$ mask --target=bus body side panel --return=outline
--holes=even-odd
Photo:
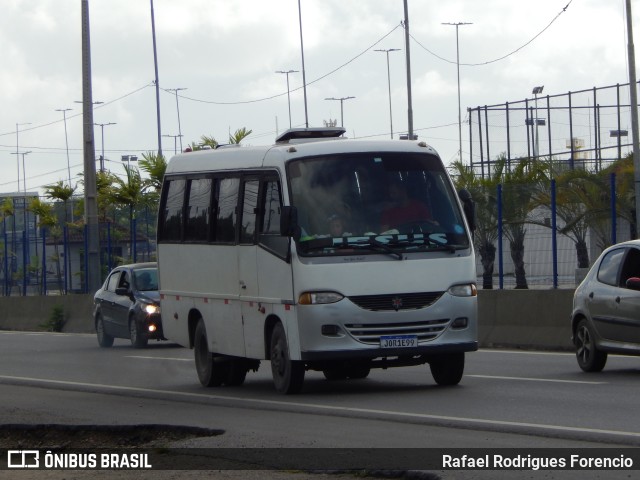
[[[257,298],[243,304],[243,315],[246,355],[250,358],[266,358],[265,345],[265,321],[270,315],[274,315],[282,322],[289,341],[289,347],[292,354],[298,350],[299,343],[297,329],[293,327],[296,323],[292,306],[293,300],[293,291],[291,265],[284,260],[258,246],[256,250],[258,293]],[[294,359],[300,358],[297,354]]]
[[[166,318],[165,336],[183,345],[188,345],[188,323],[189,313],[193,307],[201,313],[206,326],[210,352],[244,356],[244,339],[241,312],[241,303],[238,292],[239,288],[237,248],[233,246],[219,245],[191,245],[188,249],[189,255],[184,254],[184,246],[176,244],[159,244],[159,255],[162,259],[162,266],[160,270],[163,319]],[[188,272],[178,276],[173,272]]]

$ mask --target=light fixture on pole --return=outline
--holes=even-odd
[[[178,91],[186,90],[188,88],[175,88],[173,89],[167,89],[167,91],[173,92],[175,93],[176,103],[177,112],[178,128],[178,135],[180,138],[180,151],[182,151],[182,135],[181,128],[180,113],[178,99]],[[174,140],[174,152],[175,150],[175,138]],[[172,136],[170,135],[162,135],[165,136]]]
[[[104,173],[104,162],[105,158],[104,141],[104,127],[107,126],[111,125],[115,125],[117,123],[111,122],[107,123],[94,123],[95,126],[100,126],[101,128],[101,141],[102,145],[101,146],[100,167],[100,171]]]
[[[400,49],[393,48],[391,49],[376,49],[375,52],[382,52],[386,53],[386,58],[388,78],[388,92],[389,102],[390,124],[390,134],[392,140],[393,138],[393,128],[392,105],[391,97],[390,78],[389,56],[389,52],[399,51]]]
[[[535,86],[532,91],[535,97],[535,116],[534,120],[535,128],[535,137],[534,147],[535,149],[534,154],[534,158],[538,158],[539,154],[539,137],[538,126],[540,123],[538,117],[538,106],[537,102],[538,94],[542,93],[544,86]]]
[[[441,23],[444,25],[456,26],[456,55],[457,77],[458,108],[458,116],[459,138],[459,156],[460,162],[462,159],[462,130],[461,123],[462,125],[461,116],[461,98],[460,75],[460,70],[459,47],[459,26],[466,25],[472,25],[472,23],[466,22],[457,22],[453,23]]]
[[[129,170],[130,166],[130,162],[136,161],[138,160],[137,156],[133,155],[122,155],[121,159],[124,163],[125,160],[127,163],[127,167]]]
[[[174,155],[178,154],[177,153],[177,144],[176,140],[179,136],[180,138],[183,136],[179,134],[177,135],[163,134],[163,137],[169,137],[174,139]],[[181,146],[181,150],[182,152],[182,148]]]
[[[286,75],[287,89],[288,106],[289,118],[289,122],[290,128],[292,128],[291,115],[290,93],[289,80],[289,74],[293,73],[297,73],[299,71],[293,70],[289,70],[287,71],[277,71],[274,73],[284,74]]]
[[[325,100],[340,101],[341,115],[341,126],[344,127],[343,114],[343,104],[345,100],[353,99],[356,97],[352,96],[348,96],[348,97],[335,98],[333,97],[325,98]]]
[[[32,124],[29,122],[25,122],[23,123],[16,123],[16,152],[15,152],[17,160],[17,168],[18,178],[17,182],[18,188],[18,192],[20,192],[20,169],[19,154],[20,156],[19,147],[19,126],[28,125]]]

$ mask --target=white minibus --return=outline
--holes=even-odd
[[[345,139],[341,128],[289,129],[271,146],[244,147],[236,145],[180,154],[170,160],[165,175],[158,217],[158,261],[164,337],[194,350],[198,378],[204,386],[241,385],[249,371],[257,370],[262,360],[269,360],[276,391],[287,394],[300,392],[306,371],[322,371],[327,380],[363,379],[374,369],[428,364],[437,385],[458,385],[464,372],[465,352],[477,350],[477,305],[476,272],[471,230],[474,222],[473,201],[465,190],[457,194],[443,164],[435,150],[422,141]]]

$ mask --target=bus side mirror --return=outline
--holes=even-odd
[[[281,215],[280,220],[280,236],[290,237],[297,241],[301,235],[301,229],[298,223],[298,212],[296,206],[283,206]]]
[[[471,231],[475,231],[476,227],[476,205],[472,197],[470,192],[466,189],[461,189],[458,193],[458,195],[463,204],[463,210],[469,226]]]

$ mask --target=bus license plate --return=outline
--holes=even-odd
[[[381,348],[409,348],[418,346],[418,341],[416,335],[399,335],[395,336],[380,336],[380,344]]]

